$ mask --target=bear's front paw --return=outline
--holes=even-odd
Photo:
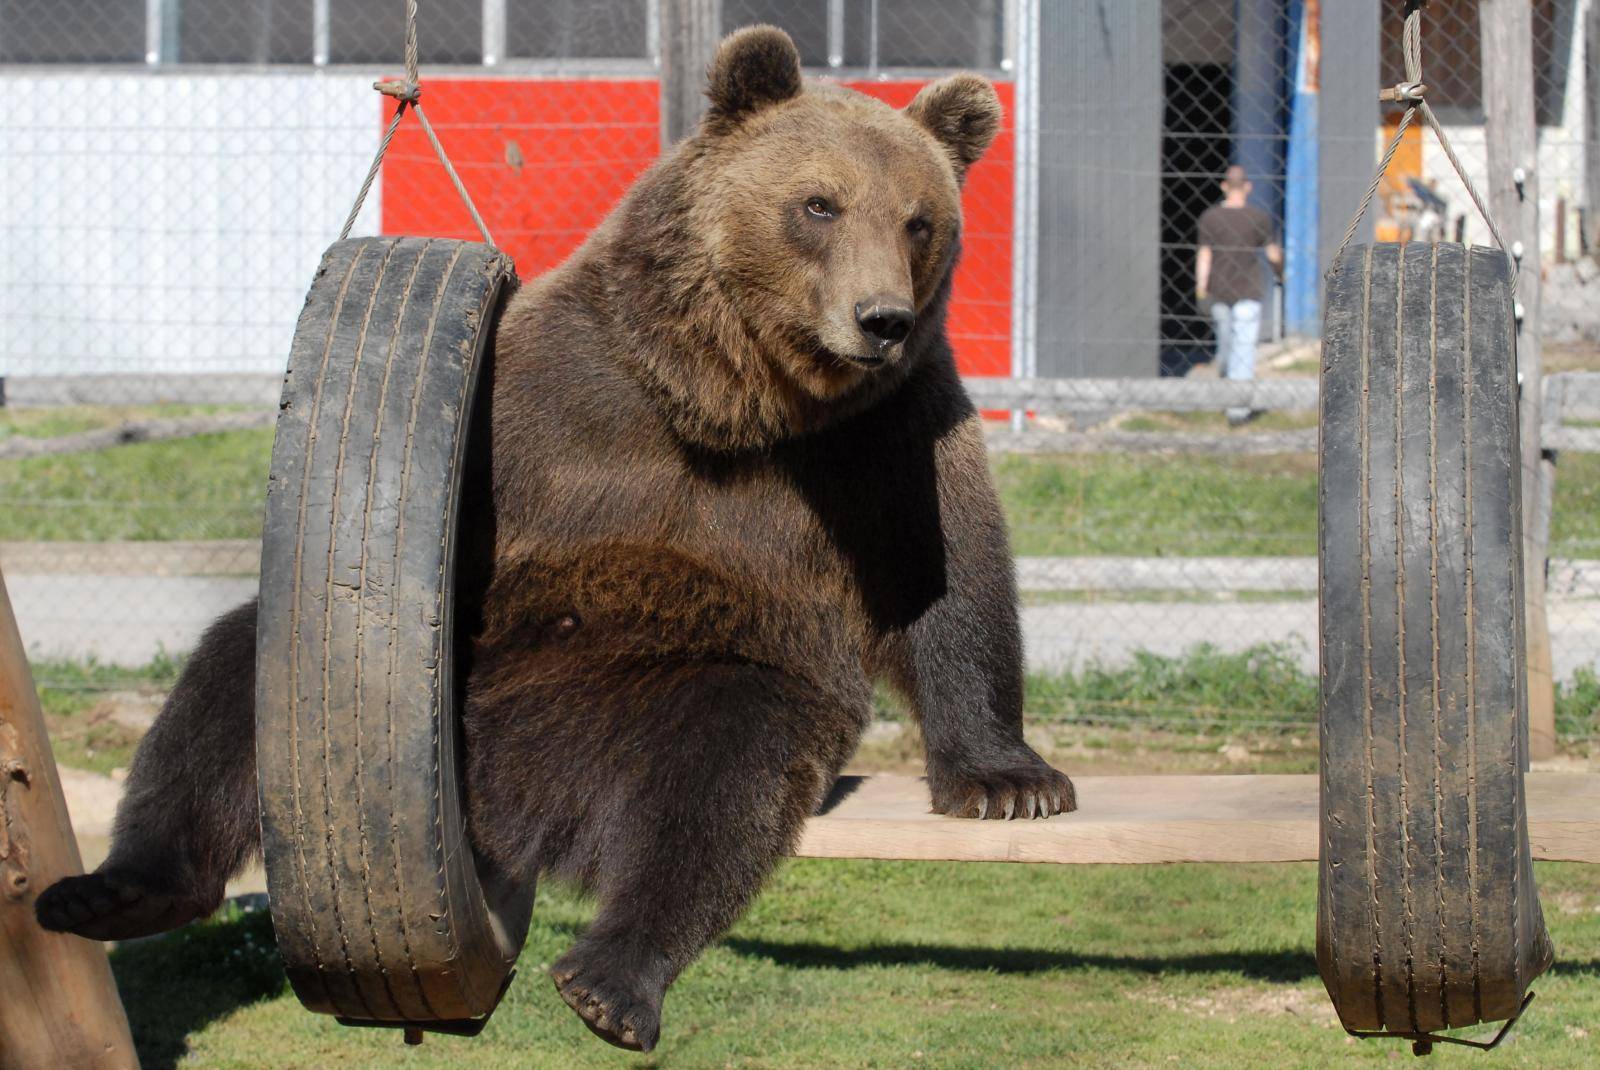
[[[1071,780],[1028,750],[1025,758],[983,769],[966,769],[929,774],[934,812],[965,818],[1000,819],[1044,817],[1077,809],[1075,790]]]

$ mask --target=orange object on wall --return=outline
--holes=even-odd
[[[1421,178],[1423,171],[1423,124],[1419,119],[1408,127],[1382,180],[1378,192],[1380,211],[1375,224],[1375,239],[1381,242],[1403,242],[1411,239],[1410,213],[1404,208],[1408,198],[1407,178]],[[1401,114],[1396,111],[1385,116],[1381,130],[1382,143],[1386,146],[1392,141],[1399,125]]]
[[[498,244],[515,259],[521,277],[528,280],[564,261],[659,154],[659,92],[655,79],[533,79],[433,78],[427,82],[424,99],[427,114]],[[1007,115],[993,148],[968,174],[964,193],[965,231],[949,317],[950,334],[961,371],[968,375],[1010,375],[1011,260],[1013,217],[1013,86],[995,84]],[[474,239],[478,236],[418,125],[408,118],[398,131],[383,164],[380,193],[382,232]],[[925,81],[852,81],[847,85],[899,107],[909,102]],[[380,120],[386,124],[392,112],[385,106]]]

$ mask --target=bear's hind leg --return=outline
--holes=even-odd
[[[602,837],[593,882],[601,902],[596,922],[550,970],[560,994],[598,1036],[625,1049],[650,1051],[659,1037],[661,1004],[668,984],[745,910],[853,750],[866,717],[868,694],[830,695],[784,672],[765,666],[722,663],[676,669],[678,678],[650,708],[632,711],[636,723],[650,723],[647,767],[617,776],[618,788],[597,831]]]
[[[43,892],[34,906],[42,927],[100,940],[128,939],[172,929],[215,912],[228,882],[259,843],[254,752],[254,674],[256,606],[253,601],[219,618],[205,633],[152,727],[138,748],[116,816],[112,851],[94,873],[62,879]]]

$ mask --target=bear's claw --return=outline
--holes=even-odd
[[[161,933],[210,915],[220,904],[220,895],[214,902],[153,887],[139,876],[111,870],[64,878],[45,890],[34,903],[37,922],[47,930],[72,933],[93,940],[124,940]]]
[[[556,964],[550,972],[560,995],[596,1036],[618,1047],[637,1052],[650,1052],[659,1040],[660,1024],[658,1005],[629,992],[627,987],[597,970],[579,965],[567,966],[564,961]]]
[[[957,817],[998,820],[1043,817],[1076,810],[1075,788],[1066,776],[1034,756],[1033,761],[1014,767],[970,774],[933,777],[933,811]]]

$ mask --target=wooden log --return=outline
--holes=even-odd
[[[1489,205],[1509,246],[1520,244],[1522,270],[1518,273],[1516,299],[1522,311],[1518,341],[1518,369],[1522,383],[1535,384],[1541,381],[1541,245],[1539,221],[1539,183],[1534,92],[1532,6],[1525,0],[1480,0],[1479,9],[1485,133],[1489,179]],[[1531,758],[1551,757],[1555,748],[1554,697],[1548,622],[1544,609],[1544,566],[1547,547],[1538,542],[1536,518],[1541,494],[1541,390],[1523,389],[1521,397],[1526,645],[1528,652],[1528,727]]]
[[[39,1070],[46,1067],[110,1069],[139,1066],[125,1015],[103,946],[77,937],[43,931],[36,923],[33,906],[37,894],[59,878],[83,872],[33,683],[4,584],[0,577],[0,1070]]]
[[[661,132],[663,152],[691,132],[705,110],[704,89],[707,69],[721,35],[721,0],[660,0],[658,23]]]
[[[1318,858],[1318,777],[1311,775],[1153,776],[1075,777],[1080,810],[1040,820],[976,821],[931,814],[925,781],[909,776],[842,777],[818,814],[809,820],[795,855],[805,857],[1053,863],[1292,862]],[[1600,774],[1534,773],[1527,778],[1527,805],[1534,858],[1600,863]]]

